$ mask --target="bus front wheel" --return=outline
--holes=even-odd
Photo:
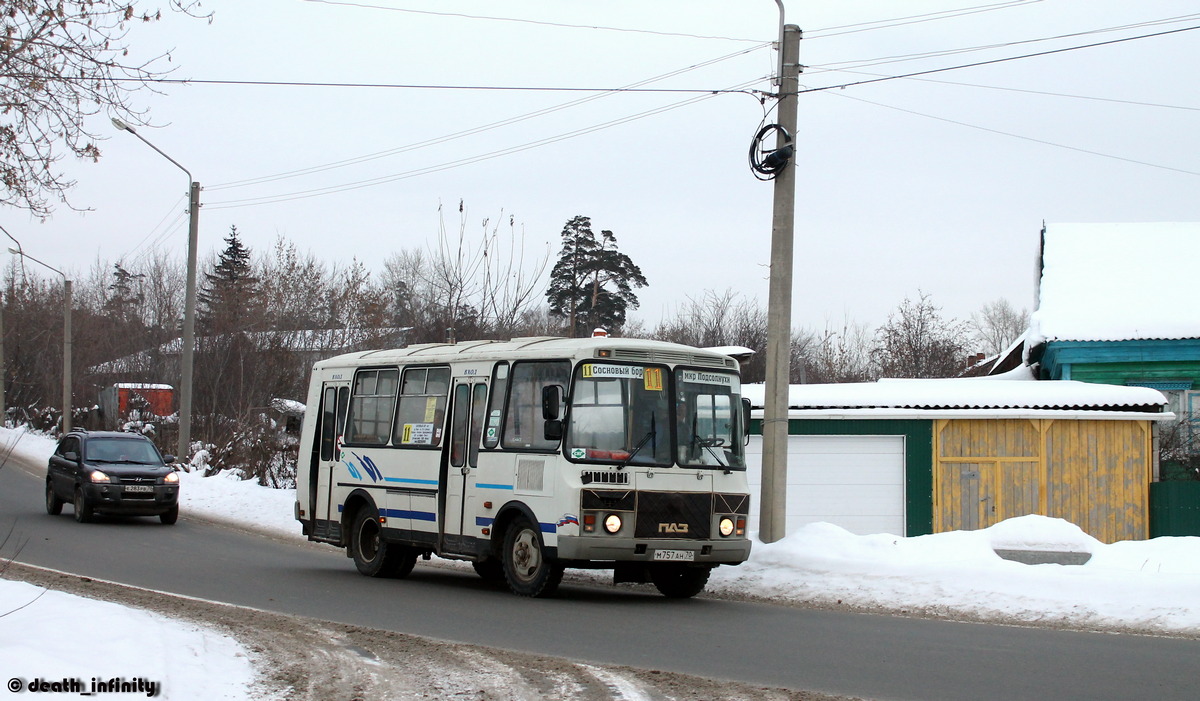
[[[650,568],[651,580],[662,595],[671,598],[690,598],[701,592],[706,586],[712,567],[693,567],[677,564],[659,564]]]
[[[503,558],[504,577],[511,591],[521,596],[536,597],[550,596],[556,591],[563,574],[564,567],[546,557],[540,530],[526,518],[522,517],[513,522],[505,534]]]
[[[367,576],[401,578],[406,577],[414,568],[418,553],[414,549],[383,541],[382,530],[376,511],[371,508],[362,508],[356,514],[353,523],[349,545],[356,567],[360,573]]]

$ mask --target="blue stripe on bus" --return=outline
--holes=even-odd
[[[386,509],[381,512],[381,515],[391,518],[399,518],[434,522],[436,519],[435,513],[418,511],[394,509]]]
[[[385,509],[380,512],[381,516],[392,518],[400,518],[432,522],[436,521],[436,516],[433,512],[428,512],[394,509]],[[339,513],[344,512],[344,504],[339,504],[337,508]]]
[[[407,483],[417,484],[438,485],[438,480],[428,480],[403,478],[386,477],[382,479],[386,482]]]
[[[497,484],[477,483],[476,486],[478,488],[488,489],[509,490],[513,490],[514,486],[510,484],[509,485],[501,484]]]

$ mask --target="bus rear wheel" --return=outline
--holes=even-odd
[[[505,535],[503,556],[502,560],[504,577],[511,591],[519,596],[538,597],[545,597],[553,594],[561,581],[564,569],[562,565],[552,561],[545,555],[540,529],[523,516],[512,523]]]
[[[414,568],[418,553],[415,549],[384,541],[382,537],[382,530],[376,510],[372,508],[362,508],[356,513],[350,536],[349,547],[357,569],[363,575],[375,577],[405,578]]]
[[[706,585],[712,569],[711,567],[694,567],[678,564],[660,564],[650,568],[651,580],[662,595],[671,598],[690,598],[700,593]]]

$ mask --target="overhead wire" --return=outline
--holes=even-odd
[[[915,77],[951,71],[997,64],[1030,58],[1039,57],[1151,38],[1181,33],[1200,29],[1200,25],[1192,26],[1153,33],[1120,38],[1088,44],[1053,49],[1032,53],[986,60],[970,63],[911,72],[904,74],[887,76],[840,84],[812,87],[799,90],[797,94],[834,90]]]
[[[744,92],[745,87],[764,81],[768,75],[740,84],[740,89],[730,89],[692,97],[681,101],[600,123],[509,147],[434,165],[349,183],[288,193],[251,198],[211,202],[205,207],[209,210],[216,210],[276,203],[326,195],[369,187],[456,168],[525,151],[660,114],[713,98],[721,94]]]
[[[1200,176],[1200,171],[1194,171],[1111,154],[1084,148],[1071,146],[1043,139],[1036,138],[948,118],[942,117],[841,93],[835,92],[831,95],[934,120],[1053,147],[1149,167],[1195,176]]]
[[[409,144],[329,163],[263,176],[207,186],[206,190],[212,191],[257,184],[296,177],[357,164],[444,143],[535,118],[611,96],[631,87],[638,87],[669,78],[745,55],[769,46],[769,42],[752,48],[741,50],[639,81],[614,90],[604,91],[556,105],[475,127]]]

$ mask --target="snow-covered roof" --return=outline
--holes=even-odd
[[[1046,341],[1107,341],[1200,338],[1200,309],[1190,303],[1196,285],[1193,279],[1180,271],[1179,263],[1200,260],[1200,223],[1107,223],[1103,224],[1048,224],[1045,228],[1037,310],[1032,313],[1029,348]]]
[[[755,354],[755,350],[742,346],[718,346],[716,347],[707,347],[703,350],[707,350],[731,357],[746,356]]]
[[[1076,381],[1037,381],[1032,379],[1026,366],[1008,373],[991,377],[940,379],[885,379],[869,383],[790,385],[788,404],[790,409],[906,409],[939,410],[953,409],[1100,410],[1162,412],[1167,401],[1159,391],[1147,388],[1096,384]],[[749,398],[753,408],[764,407],[765,384],[743,385],[743,396]]]

